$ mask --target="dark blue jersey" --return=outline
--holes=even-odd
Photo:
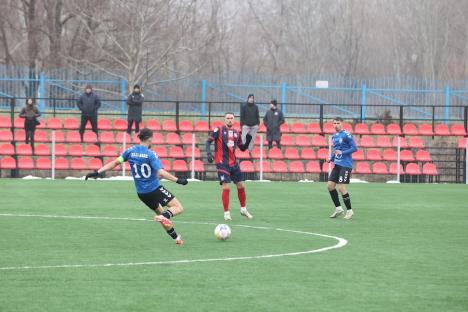
[[[357,151],[357,147],[353,138],[351,134],[347,130],[343,130],[336,133],[332,136],[333,147],[332,152],[330,158],[335,164],[343,167],[347,167],[352,168],[353,163],[352,154]],[[342,155],[335,155],[336,150],[342,151]]]

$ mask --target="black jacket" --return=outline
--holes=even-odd
[[[88,94],[84,93],[78,100],[77,105],[80,110],[83,114],[83,115],[92,116],[97,115],[97,112],[101,105],[101,102],[98,96],[92,92]]]
[[[144,100],[144,96],[141,92],[137,93],[132,92],[128,97],[126,102],[128,106],[128,120],[132,120],[141,121],[142,115],[142,107]]]
[[[248,103],[248,102],[243,105],[242,104],[240,115],[240,122],[241,126],[245,125],[250,127],[252,126],[259,125],[260,123],[260,119],[258,106],[254,103]]]

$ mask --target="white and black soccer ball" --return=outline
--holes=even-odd
[[[225,224],[221,224],[217,225],[214,231],[214,236],[215,234],[216,239],[221,240],[223,241],[228,239],[229,238],[231,234],[231,230],[229,226]]]

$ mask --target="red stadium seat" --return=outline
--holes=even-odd
[[[50,170],[51,168],[51,161],[49,157],[38,157],[36,160],[36,168],[39,170]]]
[[[199,132],[208,132],[210,131],[209,126],[207,121],[198,121],[195,123],[194,130],[194,131]]]
[[[307,133],[307,131],[304,124],[299,122],[296,122],[291,124],[291,132],[294,133],[302,134],[303,133]]]
[[[97,158],[90,158],[88,161],[88,166],[87,164],[88,169],[93,170],[97,170],[101,168],[103,164],[101,159]]]
[[[81,141],[81,137],[79,132],[72,131],[68,131],[66,136],[66,140],[64,140],[68,143],[80,143]]]
[[[43,144],[37,144],[34,149],[34,154],[40,156],[46,156],[51,155],[49,148],[49,145]]]
[[[393,142],[392,142],[394,147],[397,147],[398,145],[398,138],[400,138],[400,148],[405,148],[409,147],[407,145],[406,139],[404,137],[396,136],[393,138]]]
[[[168,156],[167,150],[165,146],[156,146],[151,149],[157,154],[159,158],[167,158]],[[172,158],[172,155],[171,156]]]
[[[301,152],[301,158],[304,159],[308,160],[317,159],[315,152],[312,148],[303,148]]]
[[[63,144],[56,144],[55,147],[55,156],[67,156],[68,154],[66,146]],[[52,155],[52,151],[51,149],[51,153]]]
[[[52,129],[56,129],[54,130],[61,129],[62,129],[62,120],[59,118],[52,117],[47,120],[47,128]]]
[[[192,146],[188,146],[186,150],[185,155],[186,158],[192,158]],[[197,160],[198,157],[199,159],[201,155],[200,150],[198,147],[195,147],[194,152],[194,156]]]
[[[271,171],[271,166],[269,161],[263,161],[262,164],[262,169],[264,173],[270,173]],[[260,172],[260,161],[259,161],[255,163],[255,170],[256,172]]]
[[[263,133],[267,132],[266,131],[266,127],[262,122],[259,126],[258,132]]]
[[[164,144],[164,138],[162,134],[160,133],[154,133],[153,136],[152,143],[155,145],[160,145]]]
[[[239,159],[248,159],[250,158],[250,154],[248,150],[243,151],[243,152],[239,150],[241,149],[236,149],[235,152],[236,157]]]
[[[279,148],[275,147],[274,147],[270,149],[268,153],[268,158],[273,159],[282,159],[284,158],[282,152]]]
[[[359,123],[355,125],[355,127],[354,134],[361,135],[368,135],[369,133],[368,125],[363,123]]]
[[[33,159],[31,158],[33,157],[19,157],[18,160],[18,169],[25,170],[31,170],[35,168]]]
[[[370,174],[372,172],[370,166],[371,165],[367,162],[357,162],[356,166],[355,173],[360,174]]]
[[[238,121],[234,121],[233,124],[233,128],[239,130],[241,129],[240,124],[240,122]]]
[[[321,160],[325,160],[329,158],[330,156],[329,150],[326,148],[320,148],[317,153],[317,158]]]
[[[383,152],[383,160],[388,161],[396,161],[397,159],[397,154],[396,150],[392,149],[385,149]]]
[[[360,150],[358,150],[352,154],[353,159],[356,160],[363,160],[367,159],[365,157],[364,151],[359,149]]]
[[[83,158],[72,158],[70,164],[70,169],[75,170],[83,170],[87,169],[87,167],[85,162]]]
[[[320,163],[317,161],[308,161],[306,165],[306,172],[311,173],[321,173],[322,171],[320,167]]]
[[[245,161],[240,162],[240,168],[242,172],[247,173],[251,173],[255,172],[254,166],[252,162],[247,160]]]
[[[424,143],[422,139],[423,138],[417,137],[410,137],[408,140],[408,147],[411,148],[424,148]]]
[[[25,140],[25,130],[23,129],[16,129],[14,137],[15,141],[19,141],[24,142]],[[0,141],[2,141],[2,135],[0,130]],[[8,131],[10,136],[11,138],[11,133],[12,132]],[[13,139],[9,140],[10,141]]]
[[[290,162],[289,167],[289,172],[292,173],[305,173],[304,165],[303,165],[302,161],[299,161],[298,160]]]
[[[55,159],[55,169],[58,170],[68,170],[69,168],[69,163],[67,159],[63,157],[59,157]]]
[[[380,150],[372,148],[367,151],[367,160],[374,161],[381,161],[382,159]]]
[[[419,135],[426,136],[433,136],[434,134],[433,129],[432,131],[432,126],[431,124],[423,123],[419,125]]]
[[[322,133],[319,123],[314,123],[312,122],[308,124],[307,128],[307,132],[310,133],[314,134],[318,134]]]
[[[439,124],[435,126],[435,131],[434,131],[436,136],[448,136],[452,135],[450,133],[449,127],[445,124]]]
[[[438,171],[435,164],[431,163],[425,163],[423,166],[422,173],[425,175],[438,175]]]
[[[384,135],[386,134],[385,127],[383,124],[377,123],[373,123],[375,124],[372,124],[370,131],[371,134],[376,135]]]
[[[99,157],[101,156],[101,152],[99,146],[92,144],[91,145],[87,145],[85,151],[85,155],[91,157]]]
[[[294,138],[292,136],[288,135],[282,135],[281,140],[281,145],[286,146],[292,146],[296,145],[294,143]]]
[[[79,129],[79,124],[80,126],[78,119],[70,117],[64,120],[63,128],[69,130],[75,130]]]
[[[460,138],[458,141],[458,148],[462,149],[466,149],[466,138]]]
[[[189,132],[191,133],[184,133],[182,136],[182,144],[187,145],[192,145],[193,141],[193,133]],[[195,139],[196,141],[196,136]]]
[[[13,156],[15,153],[15,149],[13,145],[9,143],[4,144],[0,145],[0,155],[6,155]]]
[[[15,118],[13,123],[15,128],[24,128],[24,125],[25,119],[20,117],[17,117]]]
[[[161,129],[161,125],[159,121],[155,119],[151,119],[146,122],[146,127],[153,131],[160,131]]]
[[[181,120],[179,123],[179,130],[183,132],[193,132],[194,130],[192,122],[188,120]]]
[[[376,142],[378,147],[385,148],[392,147],[392,143],[390,137],[388,136],[378,136],[377,138],[377,142]]]
[[[343,122],[342,125],[342,129],[351,133],[353,132],[353,128],[351,124],[346,122]]]
[[[296,138],[295,142],[297,146],[309,147],[311,145],[310,142],[309,137],[305,135],[298,135]]]
[[[403,126],[403,132],[405,135],[414,136],[418,135],[419,134],[417,129],[416,125],[412,123],[408,123]]]
[[[176,172],[185,172],[189,171],[186,163],[185,160],[175,160],[172,164],[172,170]]]
[[[389,173],[392,174],[397,174],[397,167],[398,169],[397,163],[391,163],[389,169]],[[400,169],[400,175],[406,174],[405,173],[405,172],[401,163],[399,167]]]
[[[35,133],[35,142],[49,142],[46,131],[42,130],[36,130]]]
[[[375,174],[389,174],[388,169],[385,163],[381,162],[377,162],[373,164],[372,168],[372,172]]]
[[[400,135],[402,134],[401,129],[399,124],[392,123],[392,124],[387,125],[387,134],[390,135]]]
[[[413,156],[413,154],[411,150],[401,150],[400,153],[400,161],[411,162],[415,160]]]
[[[334,164],[332,161],[331,163],[323,162],[322,167],[322,171],[323,173],[327,173],[333,169],[334,168]]]
[[[466,132],[463,124],[453,124],[451,127],[451,134],[455,136],[466,136],[467,133]]]
[[[84,134],[83,141],[86,143],[96,143],[98,142],[96,133],[90,131],[86,131]]]
[[[176,133],[168,133],[166,136],[166,144],[173,145],[180,145],[182,143],[178,134]]]
[[[424,150],[418,150],[416,153],[416,161],[424,162],[428,162],[432,161],[432,159],[429,152]]]
[[[333,123],[328,122],[323,124],[323,132],[326,134],[334,134],[336,131],[334,127],[333,128]]]
[[[163,169],[165,169],[167,171],[171,171],[172,168],[171,165],[170,161],[167,159],[162,159],[160,160],[163,167]]]
[[[123,164],[125,167],[126,172],[131,172],[131,170],[129,162],[124,162]],[[117,166],[112,170],[116,171],[120,171],[121,173],[122,169],[122,165],[119,165]],[[163,168],[167,170],[166,167],[163,166]],[[162,163],[162,160],[161,161]]]
[[[362,136],[359,146],[362,147],[368,148],[371,147],[375,147],[376,145],[374,141],[373,137],[367,135],[363,135],[365,136]]]
[[[318,135],[314,135],[311,140],[311,145],[314,146],[321,147],[328,146],[327,142],[324,136]]]
[[[289,125],[287,123],[283,123],[280,127],[281,134],[282,133],[288,133],[290,132]]]
[[[126,132],[118,132],[116,136],[115,142],[119,144],[123,144],[124,138],[125,136],[126,147],[128,148],[132,143],[130,135]],[[153,136],[153,144],[154,142],[155,133]]]
[[[32,147],[28,144],[19,144],[16,148],[16,153],[19,155],[27,156],[31,156],[32,154]]]
[[[98,129],[101,130],[108,131],[113,129],[111,121],[107,118],[99,118],[98,123]]]
[[[84,154],[83,147],[81,145],[77,144],[72,144],[74,145],[70,145],[68,154],[71,156],[76,157],[82,157]]]
[[[300,156],[298,150],[295,148],[286,148],[284,156],[285,159],[292,160],[300,159]]]
[[[110,131],[99,132],[99,142],[105,144],[114,144],[115,142],[115,140],[114,133]]]
[[[60,130],[54,130],[50,132],[50,139],[51,143],[53,140],[53,136],[55,136],[55,142],[59,142],[61,143],[65,142],[65,133]]]
[[[112,145],[105,145],[103,148],[102,152],[102,156],[107,157],[117,157],[119,154],[117,147]]]
[[[15,169],[16,167],[16,160],[12,157],[10,156],[0,157],[0,168],[3,169]]]
[[[11,119],[8,117],[4,116],[0,116],[0,128],[11,128],[12,124],[11,123]]]
[[[162,129],[163,131],[174,132],[178,130],[175,121],[171,119],[166,119],[168,120],[164,120],[162,124]]]
[[[256,147],[254,147],[254,150],[253,148],[251,155],[252,153],[252,158],[257,159],[261,158],[260,157],[260,148]],[[267,158],[267,154],[265,149],[263,149],[263,159],[266,159]]]
[[[128,126],[128,124],[126,120],[121,119],[117,119],[115,120],[114,121],[114,130],[122,131],[126,131]]]
[[[406,166],[406,168],[405,173],[409,175],[421,175],[421,171],[418,164],[414,163],[408,163]]]
[[[196,159],[194,162],[194,164],[191,160],[189,163],[189,167],[188,167],[191,172],[192,169],[193,164],[194,166],[194,171],[197,172],[204,172],[205,170],[203,162],[200,160]]]
[[[169,152],[168,155],[172,158],[185,158],[185,154],[182,148],[178,146],[172,146],[169,148]]]

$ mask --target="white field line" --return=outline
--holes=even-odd
[[[149,265],[179,264],[192,263],[212,262],[219,261],[229,261],[248,260],[263,259],[290,256],[294,256],[317,253],[327,251],[344,247],[347,243],[346,239],[335,236],[317,233],[276,228],[244,225],[229,225],[233,227],[240,227],[263,230],[270,230],[316,236],[334,239],[338,242],[334,245],[317,249],[287,253],[271,254],[255,256],[232,257],[220,258],[193,259],[141,262],[115,263],[89,264],[75,264],[53,265],[31,266],[5,267],[0,267],[0,270],[20,270],[43,269],[79,268],[110,267],[138,266]],[[47,215],[21,214],[16,214],[0,213],[0,217],[23,217],[46,218],[77,219],[117,220],[126,221],[137,221],[154,222],[153,220],[138,218],[109,217],[101,216],[81,216]],[[177,221],[176,223],[208,225],[215,225],[218,223],[210,222],[201,222]]]

